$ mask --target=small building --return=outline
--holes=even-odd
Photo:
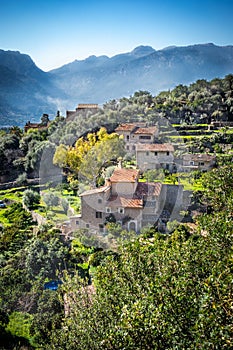
[[[26,133],[29,129],[42,130],[46,130],[51,123],[49,120],[49,115],[47,114],[43,114],[42,118],[40,123],[31,123],[30,121],[26,122],[25,127],[24,125],[24,130]]]
[[[30,129],[39,130],[45,130],[47,129],[49,124],[45,125],[44,125],[40,123],[32,123],[29,121],[25,124],[24,128],[24,132],[26,132]]]
[[[156,126],[152,126],[148,127],[145,123],[126,123],[124,124],[120,124],[115,130],[115,131],[118,135],[123,136],[125,142],[125,146],[128,153],[135,154],[136,149],[136,145],[139,143],[151,144],[155,142],[158,136],[158,127]]]
[[[168,143],[160,144],[159,143],[155,144],[141,144],[141,143],[136,145],[136,164],[142,171],[146,171],[146,170],[163,168],[168,170],[171,172],[173,171],[175,166],[174,163],[174,149],[173,145]]]
[[[185,171],[198,170],[207,171],[213,168],[216,164],[216,157],[217,156],[204,153],[202,154],[184,154],[182,158],[182,164],[179,170],[181,171]]]
[[[75,117],[81,114],[85,114],[89,112],[89,113],[93,113],[93,114],[97,112],[99,107],[98,108],[98,104],[87,104],[81,103],[83,104],[78,104],[77,108],[73,111],[66,111],[66,121],[71,121],[75,119]]]

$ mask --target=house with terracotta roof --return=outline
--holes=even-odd
[[[207,171],[213,168],[216,164],[216,156],[205,153],[195,154],[190,154],[192,153],[188,154],[184,154],[182,158],[182,164],[179,168],[179,171],[185,171],[198,170]]]
[[[166,206],[167,185],[163,185],[158,182],[147,183],[139,182],[139,170],[133,169],[128,169],[116,168],[111,176],[102,187],[86,191],[81,194],[81,215],[71,217],[70,222],[71,230],[74,231],[80,228],[92,229],[101,232],[105,232],[107,223],[113,221],[121,224],[123,228],[139,232],[142,227],[149,225],[155,225],[161,218]],[[176,186],[175,202],[179,203],[179,209],[182,204],[182,186]]]
[[[151,144],[141,144],[141,143],[136,145],[136,163],[137,167],[144,171],[151,169],[156,169],[163,168],[169,170],[170,172],[174,171],[174,148],[172,144],[167,143],[161,144],[157,143]]]
[[[156,126],[147,126],[146,123],[127,123],[123,124],[120,124],[115,130],[115,131],[118,135],[123,136],[125,143],[127,152],[132,153],[130,154],[135,154],[136,149],[136,145],[139,143],[148,144],[154,143],[156,140],[158,136],[158,127]]]

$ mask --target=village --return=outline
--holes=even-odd
[[[215,152],[199,152],[195,149],[190,152],[190,148],[184,141],[177,143],[182,137],[183,130],[176,132],[174,136],[166,137],[167,130],[157,122],[156,125],[146,122],[137,122],[119,123],[110,131],[124,141],[125,159],[132,159],[132,163],[128,163],[121,158],[115,159],[116,165],[109,177],[104,177],[104,183],[96,187],[89,186],[86,190],[79,191],[78,198],[80,202],[78,213],[70,207],[68,218],[55,222],[65,237],[73,237],[74,232],[85,229],[92,233],[107,234],[109,223],[114,223],[129,231],[140,233],[143,228],[154,227],[160,232],[169,232],[169,225],[173,222],[193,222],[193,213],[190,209],[193,205],[195,216],[199,209],[193,201],[193,191],[182,183],[182,179],[179,175],[207,172],[217,166],[217,160]],[[99,107],[97,104],[79,104],[75,111],[66,111],[65,123],[69,125],[77,118],[84,118],[89,112],[89,116],[95,114]],[[24,131],[25,135],[33,131],[43,133],[54,123],[49,120],[48,114],[43,114],[41,123],[33,123],[29,121],[25,124]],[[57,174],[49,171],[55,168],[46,162],[44,166],[44,172],[49,174],[49,181],[55,181]],[[147,174],[155,172],[165,174],[162,179],[149,180]],[[38,212],[35,216],[41,223],[47,220]],[[171,178],[170,183],[163,179],[165,175]],[[173,136],[175,128],[168,131]],[[210,125],[207,130],[210,131]],[[42,176],[42,170],[39,175]],[[43,181],[42,177],[39,181]]]
[[[114,130],[124,141],[125,149],[127,154],[135,159],[135,166],[124,168],[120,160],[110,177],[105,179],[105,183],[103,186],[85,191],[80,194],[81,204],[81,213],[70,217],[61,227],[64,234],[69,235],[79,229],[87,229],[92,232],[107,233],[108,228],[108,224],[113,222],[118,224],[124,229],[138,233],[145,227],[155,227],[161,232],[168,232],[167,223],[174,221],[181,222],[185,211],[187,211],[191,203],[192,191],[184,190],[183,184],[165,184],[161,182],[151,182],[147,181],[143,182],[140,179],[141,175],[150,170],[163,170],[170,174],[175,174],[178,172],[207,171],[216,166],[216,156],[204,153],[186,153],[179,157],[175,157],[175,146],[171,143],[161,143],[159,136],[159,125],[149,126],[144,122],[137,122],[133,123],[123,123],[118,125]],[[79,107],[73,112],[67,111],[67,118],[71,118],[79,112]],[[91,108],[96,109],[97,105],[86,105],[82,104],[80,109]]]

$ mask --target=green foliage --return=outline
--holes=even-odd
[[[205,198],[208,204],[212,206],[216,211],[221,210],[225,210],[230,212],[232,210],[233,194],[232,177],[233,169],[233,165],[231,164],[213,170],[203,175],[202,180],[204,190]]]
[[[69,207],[69,202],[64,198],[62,198],[61,201],[61,205],[65,213],[67,214]]]
[[[48,208],[50,208],[58,205],[59,203],[59,197],[54,194],[55,193],[50,192],[43,194],[43,200]]]
[[[23,195],[23,200],[22,198],[23,203],[28,209],[32,209],[36,207],[40,202],[40,194],[37,192],[30,189],[26,189]]]
[[[144,178],[147,180],[145,181],[152,182],[160,180],[163,180],[164,178],[164,173],[163,169],[152,169],[150,170],[149,170],[144,173]]]
[[[45,348],[45,345],[49,342],[50,334],[53,329],[59,329],[61,324],[62,319],[64,315],[64,307],[63,303],[56,292],[48,290],[44,290],[41,295],[38,301],[37,306],[37,310],[33,317],[31,322],[30,331],[34,336],[33,342],[36,343],[36,348]]]
[[[140,238],[123,246],[120,251],[118,256],[108,256],[96,270],[94,285],[91,290],[84,282],[76,277],[66,280],[63,287],[69,302],[69,313],[64,320],[63,328],[52,336],[52,349],[61,349],[66,345],[70,349],[174,349],[196,349],[200,347],[204,349],[227,348],[232,346],[232,332],[231,328],[232,314],[231,305],[233,296],[229,286],[231,264],[231,247],[222,242],[222,238],[226,233],[225,228],[219,231],[220,225],[213,224],[211,228],[211,235],[205,237],[200,235],[191,237],[187,229],[183,227],[178,228],[170,238],[161,239],[159,235],[155,235],[153,239]]]
[[[20,174],[17,178],[16,181],[15,181],[18,186],[22,186],[27,184],[27,174],[25,173]]]
[[[25,339],[29,340],[31,339],[30,328],[32,320],[32,315],[25,313],[18,312],[14,312],[10,315],[9,319],[9,323],[7,325],[6,330],[10,332],[12,335],[16,335],[16,336],[25,338]]]

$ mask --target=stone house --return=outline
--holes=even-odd
[[[136,147],[136,164],[142,171],[146,171],[146,170],[163,168],[168,170],[172,172],[173,171],[175,166],[174,163],[174,149],[173,145],[166,143],[162,144],[156,143],[158,144],[137,144]]]
[[[216,164],[216,157],[215,155],[203,154],[184,154],[182,158],[182,163],[179,167],[179,171],[185,171],[198,170],[207,171],[213,168]]]
[[[127,124],[122,124],[118,126],[115,130],[115,131],[118,135],[123,136],[125,142],[125,146],[128,153],[133,154],[135,154],[136,149],[136,145],[139,143],[146,144],[151,144],[155,142],[158,137],[158,127],[156,126],[152,126],[150,127],[146,126],[146,123],[125,123]]]
[[[93,114],[97,112],[99,107],[98,104],[78,104],[77,108],[73,111],[67,110],[66,113],[66,121],[73,121],[77,115],[84,114],[88,113],[88,112]]]
[[[75,231],[79,228],[86,228],[101,232],[105,232],[107,223],[113,221],[121,224],[123,228],[139,232],[142,227],[156,224],[161,218],[166,207],[167,186],[160,183],[147,183],[139,182],[139,171],[135,169],[126,169],[116,168],[111,177],[106,181],[105,186],[95,189],[83,192],[81,195],[81,215],[70,217],[70,223],[71,231]],[[180,190],[175,192],[178,199],[178,206],[182,205],[182,186],[176,186]],[[176,197],[174,202],[176,204]]]

